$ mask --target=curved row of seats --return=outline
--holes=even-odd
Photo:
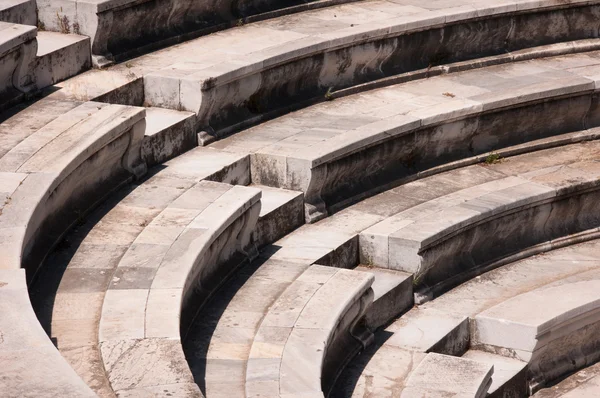
[[[49,341],[45,332],[41,327],[30,305],[24,270],[20,269],[0,269],[0,334],[0,360],[2,367],[0,378],[0,386],[5,397],[33,396],[94,397],[92,390],[82,381]]]

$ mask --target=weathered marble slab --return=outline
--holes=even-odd
[[[394,75],[428,69],[432,66],[504,53],[531,47],[594,37],[595,16],[600,12],[598,5],[581,2],[569,2],[567,8],[553,0],[533,2],[525,0],[503,2],[499,5],[482,2],[451,1],[429,5],[408,0],[380,3],[372,9],[369,1],[331,7],[263,22],[229,32],[223,32],[187,45],[197,54],[191,60],[189,55],[160,69],[144,74],[145,101],[151,105],[196,112],[198,119],[198,127],[207,141],[261,121],[307,100],[318,101],[333,91]],[[545,29],[549,25],[557,27],[551,30]],[[436,68],[436,74],[445,72]]]
[[[441,196],[394,215],[366,230],[360,236],[361,258],[374,265],[414,273],[417,287],[424,296],[436,295],[464,280],[478,268],[486,266],[507,256],[552,240],[597,227],[599,222],[594,206],[598,183],[598,170],[591,164],[572,158],[573,163],[563,167],[557,162],[556,168],[549,168],[541,164],[539,169],[530,169],[515,176],[511,176],[457,191],[449,195]],[[502,245],[498,245],[491,236],[502,239]],[[506,171],[512,168],[507,162]],[[516,171],[519,167],[515,164],[512,169]]]
[[[153,3],[147,1],[121,0],[91,0],[85,1],[65,0],[61,1],[47,0],[38,0],[39,18],[46,29],[64,33],[73,33],[87,35],[92,39],[92,50],[98,65],[103,66],[112,61],[148,51],[166,45],[173,44],[217,30],[243,25],[251,20],[325,6],[331,4],[339,4],[339,0],[329,0],[312,5],[298,0],[268,1],[246,0],[242,2],[206,0],[192,3],[179,0],[172,0]]]
[[[37,26],[36,1],[34,0],[2,0],[0,3],[0,21],[26,25]]]
[[[595,283],[600,279],[599,241],[592,241],[569,246],[502,266],[471,280],[427,303],[414,308],[376,335],[377,345],[365,351],[358,360],[352,362],[347,373],[343,375],[337,388],[348,396],[360,396],[377,393],[380,397],[391,397],[403,388],[407,378],[421,360],[424,352],[434,352],[465,357],[476,361],[494,364],[493,382],[489,392],[496,395],[521,396],[529,394],[527,363],[516,359],[511,359],[513,351],[488,346],[485,351],[478,351],[483,347],[472,340],[473,348],[469,350],[469,340],[473,338],[469,326],[469,318],[476,319],[479,314],[529,292],[584,282]],[[527,311],[525,303],[521,301],[522,307],[514,313],[535,319],[535,312],[546,313],[551,312],[552,305],[536,306],[535,310]],[[575,338],[574,342],[582,347],[593,347],[595,329],[591,328],[589,338],[590,346],[586,346],[582,339]],[[573,370],[581,366],[584,362],[576,361]],[[549,354],[548,360],[558,357]],[[533,378],[533,386],[539,386]],[[548,361],[549,370],[553,367]],[[511,323],[502,323],[509,327]],[[513,315],[509,314],[507,320]]]

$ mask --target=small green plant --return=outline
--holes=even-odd
[[[236,24],[239,28],[240,27],[244,25],[244,21],[243,19],[239,19]]]
[[[132,68],[134,65],[130,62],[126,62],[125,65],[127,68]]]
[[[501,156],[497,153],[493,152],[486,157],[485,162],[486,164],[490,165],[500,163],[502,160]]]
[[[60,16],[58,12],[56,12],[58,23],[59,28],[61,33],[65,34],[69,34],[70,32],[70,25],[68,17],[66,15]]]
[[[38,31],[44,31],[46,30],[44,22],[40,21],[39,20],[37,25]]]
[[[328,101],[333,101],[334,99],[333,92],[333,87],[329,87],[327,91],[324,96],[325,100]]]

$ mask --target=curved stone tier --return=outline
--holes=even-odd
[[[6,5],[0,3],[0,113],[29,97],[33,97],[42,89],[76,75],[90,68],[91,62],[88,37],[41,31],[31,25],[36,25],[35,1],[20,2],[16,1],[8,1]],[[24,19],[29,25],[13,23]],[[0,114],[0,121],[7,116]],[[23,13],[33,12],[32,16]]]
[[[122,257],[114,272],[104,299],[99,327],[99,341],[103,364],[112,389],[118,395],[130,394],[142,396],[159,395],[166,391],[177,396],[201,396],[187,365],[180,341],[180,335],[185,336],[198,302],[209,297],[243,260],[233,256],[246,251],[260,211],[260,189],[202,181],[193,186],[171,203],[145,227]],[[146,275],[143,281],[127,280],[134,275]],[[195,298],[194,304],[190,300],[193,294]]]
[[[530,47],[597,37],[596,18],[600,10],[596,2],[568,1],[536,1],[520,0],[506,1],[499,5],[483,1],[470,2],[452,1],[428,5],[408,0],[380,3],[365,1],[326,8],[262,22],[189,42],[170,52],[173,56],[182,51],[181,62],[171,62],[155,72],[144,73],[144,102],[151,105],[189,111],[197,113],[197,126],[207,140],[223,136],[305,102],[330,98],[332,91],[393,75],[420,70],[425,71],[436,65],[501,54]],[[423,78],[435,74],[424,73]]]
[[[600,226],[596,208],[599,172],[594,162],[575,162],[565,167],[557,166],[528,172],[518,177],[509,177],[482,184],[431,200],[397,214],[362,232],[360,236],[361,256],[363,263],[413,273],[416,287],[421,300],[438,294],[480,272],[478,270],[505,258],[540,244]]]
[[[125,187],[89,216],[91,220],[81,219],[79,225],[50,256],[31,289],[32,301],[39,318],[50,336],[55,339],[60,352],[88,385],[101,396],[114,394],[112,389],[137,388],[139,393],[150,394],[154,385],[165,384],[165,380],[177,372],[189,372],[179,341],[179,319],[182,302],[182,292],[188,274],[184,272],[194,264],[193,250],[201,250],[205,243],[199,242],[205,230],[197,229],[199,239],[187,241],[190,255],[186,256],[174,246],[170,256],[174,261],[178,258],[189,261],[173,264],[183,267],[182,273],[173,275],[172,282],[179,281],[179,295],[163,297],[168,306],[161,309],[159,299],[148,315],[148,338],[154,333],[156,340],[148,339],[144,347],[146,324],[146,299],[152,289],[156,298],[161,298],[159,293],[170,291],[152,287],[160,265],[165,262],[161,275],[169,277],[166,254],[178,238],[180,247],[186,241],[181,233],[201,212],[200,207],[209,205],[233,187],[227,183],[235,182],[245,184],[249,182],[248,166],[243,157],[228,156],[211,157],[206,154],[198,159],[196,150],[151,170],[149,177],[137,185]],[[158,353],[164,355],[175,354],[177,368],[163,374],[162,378],[150,377],[144,361],[136,362],[139,372],[121,373],[122,363],[110,356],[111,348],[117,350],[120,344],[126,344],[133,335],[140,338],[139,352],[155,343]],[[181,380],[179,387],[199,395],[197,388],[190,377]],[[174,340],[169,348],[160,351],[158,342]],[[170,362],[157,354],[152,366]],[[211,209],[216,222],[221,215],[215,204]],[[120,296],[129,296],[127,301],[109,301]],[[160,333],[166,331],[173,337],[160,339]],[[101,337],[99,341],[99,323],[104,315]],[[204,181],[218,178],[223,184]],[[213,225],[211,231],[216,233],[218,225]],[[105,359],[100,351],[102,341]],[[144,294],[142,301],[134,299]],[[128,387],[123,387],[124,379]]]
[[[0,111],[14,104],[15,98],[28,89],[33,83],[33,76],[28,67],[35,58],[37,47],[36,35],[38,30],[33,26],[21,25],[12,23],[0,22]]]
[[[273,396],[291,397],[300,396],[327,396],[339,370],[358,352],[371,343],[372,333],[360,323],[373,299],[373,275],[363,272],[312,265],[289,286],[272,305],[263,320],[254,339],[247,364],[245,390],[247,397]]]
[[[84,34],[92,39],[92,51],[97,66],[105,66],[115,60],[120,60],[164,46],[171,45],[205,34],[278,15],[352,1],[353,0],[309,0],[308,2],[300,0],[252,0],[236,1],[230,0],[186,2],[175,0],[155,2],[131,0],[98,0],[85,2],[74,0],[59,1],[53,0],[37,0],[39,19],[46,29],[58,32]]]

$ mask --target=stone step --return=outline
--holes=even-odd
[[[241,264],[235,255],[246,251],[260,210],[260,193],[258,189],[205,181],[201,181],[193,186],[165,208],[136,238],[117,266],[105,295],[98,329],[100,350],[104,367],[112,389],[116,395],[128,394],[141,396],[167,393],[190,396],[202,396],[189,370],[179,337],[185,335],[197,309],[191,298],[201,296],[205,299]],[[136,279],[144,275],[142,281]]]
[[[518,172],[509,177],[497,179],[435,198],[398,213],[367,229],[360,234],[359,241],[361,260],[373,265],[414,273],[417,298],[417,302],[425,301],[487,269],[505,258],[530,248],[535,251],[545,251],[544,243],[590,229],[598,227],[594,211],[586,214],[576,203],[594,202],[591,195],[597,191],[598,175],[588,163],[571,163],[566,169],[557,164],[553,167],[542,166],[522,172],[510,166],[510,161],[505,164],[504,171],[511,169]],[[489,234],[503,237],[503,245],[499,248]],[[550,151],[567,155],[560,147]],[[470,248],[467,255],[464,251],[465,244]],[[539,151],[537,157],[546,151]],[[563,214],[573,214],[567,218]]]
[[[303,194],[300,192],[281,189],[258,185],[251,185],[261,190],[262,194],[260,215],[256,230],[254,234],[254,243],[260,248],[279,240],[304,224],[304,211]]]
[[[196,380],[201,380],[202,391],[206,396],[215,397],[244,396],[246,385],[246,369],[254,339],[263,339],[258,333],[261,322],[271,307],[288,287],[317,260],[337,248],[310,248],[302,246],[302,236],[294,237],[305,227],[301,227],[284,238],[265,248],[253,263],[241,269],[202,309],[191,328],[183,347]],[[276,347],[266,343],[265,349],[273,353],[278,352]],[[273,339],[284,336],[279,334],[264,337]],[[341,238],[340,245],[346,242]],[[327,268],[335,272],[336,268]],[[260,382],[255,388],[260,388]]]
[[[225,32],[189,45],[200,51],[198,59],[171,65],[144,76],[146,100],[150,105],[197,112],[200,130],[208,141],[221,137],[286,111],[305,100],[320,101],[334,88],[339,89],[396,74],[423,69],[435,64],[460,61],[517,50],[537,45],[593,38],[589,33],[567,27],[554,32],[541,34],[535,27],[549,24],[556,18],[565,18],[579,24],[592,23],[584,17],[596,12],[593,5],[571,4],[567,11],[554,1],[533,2],[522,0],[505,2],[500,6],[484,2],[470,3],[452,1],[437,5],[415,4],[409,0],[382,4],[372,10],[369,0],[304,13],[301,19],[306,28],[298,27],[298,20],[292,17],[250,25],[245,29]],[[335,67],[344,61],[350,66],[342,72]],[[235,90],[236,96],[226,94],[243,84],[247,90]],[[251,36],[260,40],[248,42],[243,39]],[[228,52],[223,57],[214,57],[219,52]],[[371,61],[364,68],[366,57]],[[212,57],[201,57],[208,52]],[[453,54],[445,57],[438,54]]]
[[[595,95],[594,73],[598,72],[597,60],[600,52],[581,54],[491,67],[392,86],[323,103],[273,120],[211,145],[215,148],[236,153],[252,153],[253,182],[305,192],[306,221],[313,222],[358,200],[390,187],[429,175],[484,160],[493,162],[499,156],[495,152],[505,150],[510,154],[560,144],[559,139],[544,141],[554,136],[582,131],[595,126],[595,110],[590,101]],[[502,84],[511,81],[510,89]],[[558,113],[561,118],[549,117]],[[569,112],[562,112],[568,106]]]
[[[135,185],[123,187],[87,217],[81,219],[78,226],[48,258],[31,290],[32,300],[40,321],[57,344],[62,355],[93,390],[101,396],[113,395],[113,388],[133,388],[143,395],[152,393],[163,394],[163,390],[153,390],[152,386],[167,382],[177,371],[176,378],[189,371],[178,340],[180,305],[172,303],[182,298],[182,288],[189,272],[189,286],[217,288],[219,278],[199,284],[190,268],[200,272],[200,278],[214,277],[214,269],[204,266],[220,264],[232,255],[232,242],[241,238],[239,251],[246,251],[245,244],[253,228],[242,229],[239,224],[259,217],[258,189],[249,187],[232,187],[230,182],[249,183],[249,165],[247,157],[221,153],[207,148],[197,148],[150,170],[147,178]],[[124,356],[119,360],[110,355],[126,346],[139,353],[155,348],[155,354],[142,361],[127,362],[131,357]],[[189,393],[198,396],[199,392],[195,383],[181,383],[164,387],[175,395]],[[126,302],[110,299],[120,295],[131,296],[126,319],[120,318],[119,306]],[[98,330],[104,304],[107,312],[102,334],[104,351],[100,351]],[[145,366],[151,362],[162,375],[149,381]],[[181,319],[189,322],[198,308],[186,305]],[[150,333],[136,345],[124,336],[139,336],[140,330]],[[136,307],[137,300],[145,290],[148,297],[152,293],[152,301]],[[178,364],[174,369],[166,371],[162,366],[166,363]],[[131,372],[120,373],[124,366],[130,366]],[[246,204],[250,205],[254,218],[250,217]],[[110,337],[122,336],[122,341]],[[235,266],[233,259],[227,266]],[[194,223],[191,229],[183,228]],[[205,181],[210,179],[225,183]]]
[[[399,271],[383,269],[369,266],[360,265],[353,270],[372,273],[375,278],[372,287],[374,294],[373,304],[366,313],[366,321],[368,326],[374,330],[384,325],[402,313],[410,309],[414,305],[413,286],[413,279],[412,274]]]
[[[492,382],[488,391],[489,395],[498,397],[511,396],[519,396],[522,392],[526,390],[527,374],[527,363],[519,360],[488,352],[472,349],[470,349],[461,357],[493,366],[494,370],[492,377]]]
[[[251,350],[247,365],[245,389],[247,397],[270,396],[298,396],[327,394],[340,368],[359,350],[369,343],[373,336],[358,323],[372,302],[374,293],[370,288],[374,278],[370,273],[313,265],[298,277],[281,295],[271,307],[262,321]]]
[[[37,36],[37,40],[38,46],[35,64],[32,68],[35,74],[36,84],[37,88],[43,88],[57,83],[88,70],[91,66],[90,44],[89,37],[73,34],[65,34],[54,32],[38,31]]]
[[[556,49],[553,44],[591,39],[587,29],[575,30],[571,26],[586,26],[586,16],[595,14],[595,4],[569,4],[566,11],[553,0],[535,3],[525,0],[513,0],[499,6],[483,2],[467,5],[459,1],[433,5],[415,5],[411,0],[373,5],[369,0],[334,6],[337,0],[309,3],[299,7],[331,6],[294,15],[283,16],[271,15],[275,19],[253,23],[197,39],[128,61],[104,71],[92,71],[62,87],[60,96],[71,95],[80,100],[98,100],[113,91],[136,91],[125,97],[138,101],[125,103],[131,105],[142,105],[145,77],[147,105],[192,111],[199,115],[199,130],[206,132],[200,142],[205,142],[298,107],[323,99],[326,93],[357,85],[389,75],[410,74],[405,79],[413,80],[446,72],[434,65],[473,60],[471,65],[455,65],[455,71],[538,57],[571,53],[577,45]],[[195,90],[192,83],[180,101],[178,78],[189,81],[185,74],[192,74],[195,82],[212,86],[210,90]],[[535,26],[552,24],[558,17],[570,20],[560,30],[548,35],[530,31]],[[343,61],[347,51],[351,51],[351,67],[361,73],[337,73],[334,66]],[[303,64],[321,65],[312,61],[323,56],[324,51],[328,53],[327,65],[315,72],[306,72]],[[458,38],[469,36],[479,22],[477,15],[484,15],[486,25],[477,38],[464,41]],[[286,87],[294,84],[277,77],[281,68],[286,68],[285,76],[303,82],[293,94]],[[231,96],[223,92],[232,84],[240,84],[247,80],[249,89]],[[360,68],[365,53],[377,60],[367,68]],[[518,50],[540,46],[536,55],[519,55]],[[421,46],[410,45],[426,41],[434,53],[424,53]],[[254,42],[246,43],[249,37],[261,37],[257,42],[266,43],[264,48]],[[235,102],[206,108],[217,100]],[[438,53],[455,54],[456,58],[438,57]],[[378,54],[374,49],[382,44],[387,50]],[[588,51],[593,48],[582,43],[580,51]],[[190,64],[177,64],[176,59],[186,59]],[[276,97],[278,92],[286,92],[286,98]],[[446,18],[453,23],[441,28]],[[209,100],[199,101],[201,95],[210,96]],[[314,81],[319,72],[327,76]],[[441,37],[452,37],[458,39],[442,41]],[[56,14],[53,10],[50,17],[56,20]],[[406,55],[407,47],[414,55]],[[460,48],[472,43],[472,48]],[[477,62],[481,58],[487,58],[486,62]],[[443,49],[436,47],[441,40]]]
[[[36,0],[3,0],[0,4],[0,21],[18,24],[37,26]]]
[[[140,156],[145,110],[141,108],[90,102],[80,105],[33,131],[29,131],[30,135],[3,154],[0,160],[2,167],[1,179],[18,180],[7,196],[0,219],[0,228],[2,236],[0,268],[27,268],[30,280],[34,276],[46,254],[60,239],[65,232],[91,208],[121,184],[144,175],[146,167]],[[18,125],[11,128],[22,128]]]
[[[400,395],[401,398],[415,398],[429,396],[449,396],[481,398],[486,397],[490,386],[495,369],[493,365],[467,359],[433,353],[429,353],[420,363],[408,379],[405,387]]]
[[[149,166],[157,165],[182,154],[187,151],[192,149],[197,146],[197,135],[194,128],[194,123],[195,115],[190,112],[184,112],[160,108],[151,108],[146,108],[146,130],[143,144],[142,145],[142,155]]]

